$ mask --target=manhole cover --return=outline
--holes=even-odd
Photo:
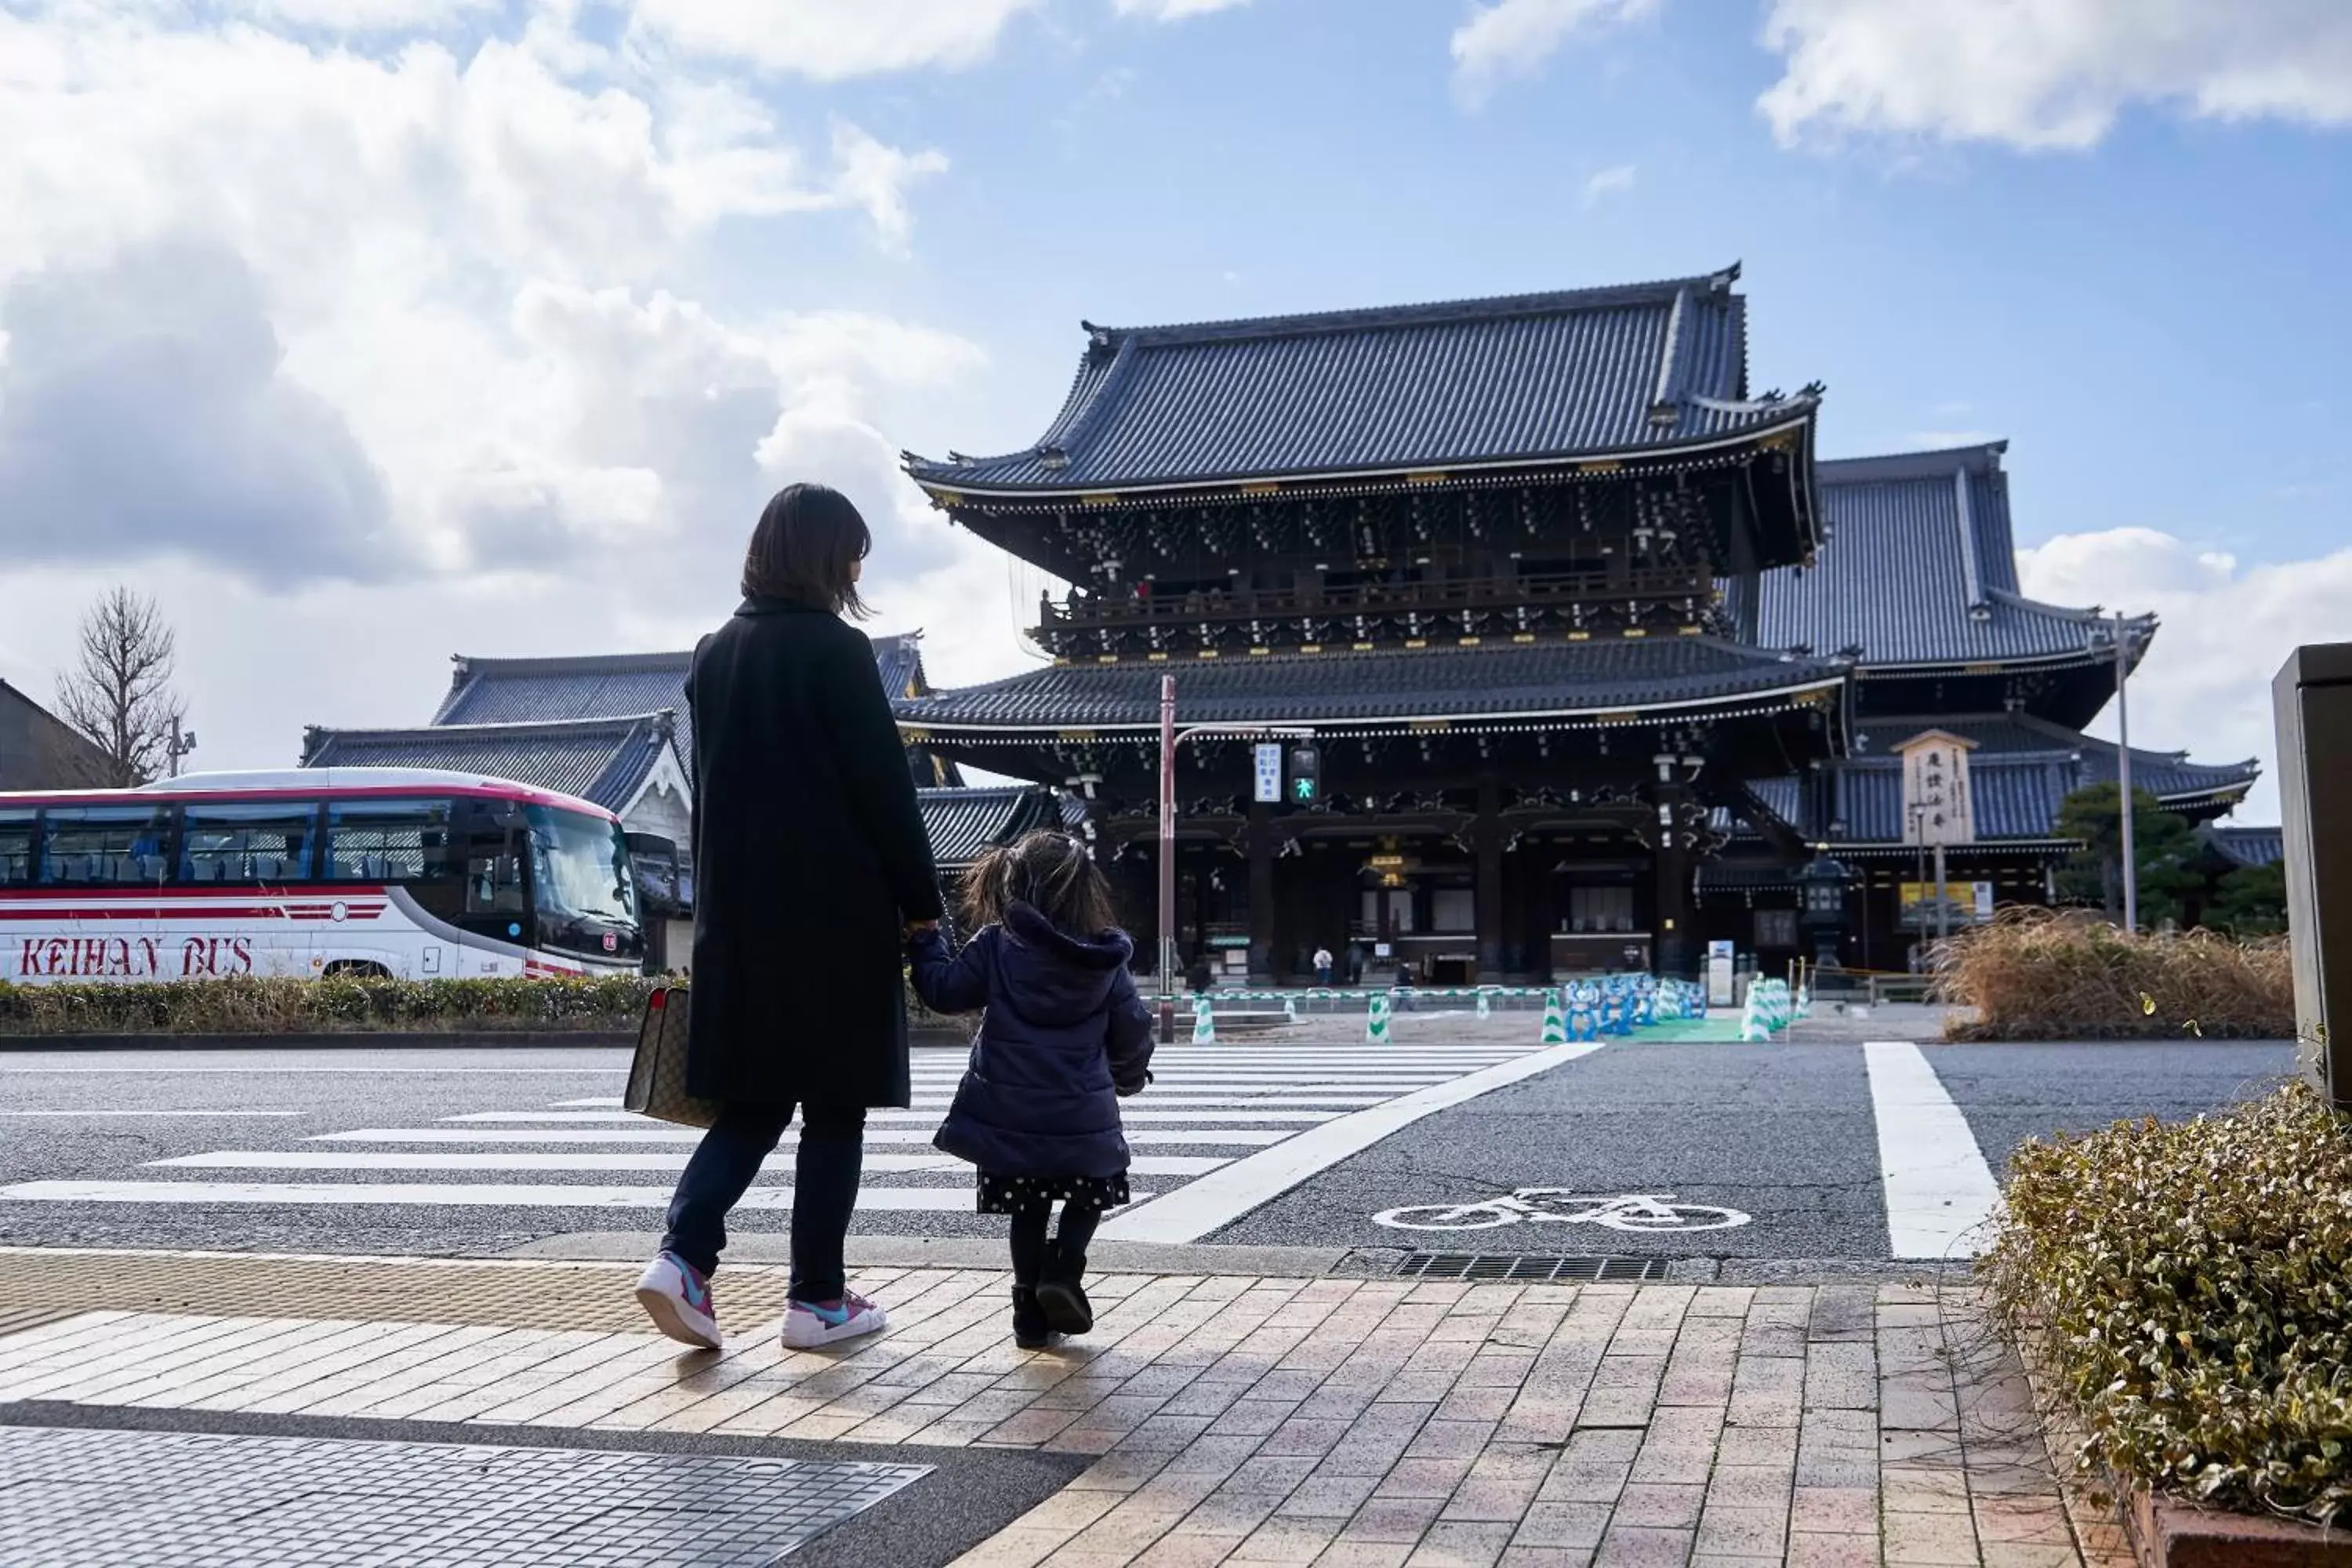
[[[1608,1282],[1650,1280],[1667,1277],[1668,1260],[1663,1258],[1612,1258],[1518,1254],[1479,1254],[1416,1252],[1407,1254],[1396,1267],[1397,1275],[1433,1279],[1502,1279],[1527,1281]]]
[[[13,1568],[65,1568],[127,1561],[265,1565],[373,1565],[670,1564],[740,1568],[768,1564],[929,1473],[929,1467],[677,1454],[11,1426],[0,1431],[0,1558]]]

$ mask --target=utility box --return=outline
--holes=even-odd
[[[2352,1110],[2352,642],[2299,647],[2273,679],[2287,908],[2293,953],[2300,1063],[2306,1076],[2339,1110]]]

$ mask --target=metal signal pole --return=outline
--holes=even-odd
[[[2137,931],[2138,925],[2134,802],[2131,771],[2126,688],[2127,679],[2127,645],[2125,616],[2118,611],[2115,640],[2115,675],[2119,729],[2118,773],[2124,919],[2126,931]]]
[[[1172,1043],[1174,1029],[1174,963],[1176,952],[1174,852],[1175,848],[1175,683],[1172,674],[1163,675],[1160,691],[1160,731],[1159,798],[1158,924],[1159,928],[1159,1020],[1160,1043]]]

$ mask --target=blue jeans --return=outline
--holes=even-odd
[[[797,1148],[791,1231],[790,1300],[825,1302],[838,1300],[845,1292],[845,1239],[860,1184],[864,1108],[810,1106],[803,1107],[803,1134]],[[660,1245],[705,1274],[714,1273],[726,1241],[725,1217],[741,1197],[793,1120],[794,1105],[775,1106],[729,1105],[703,1138],[680,1177],[667,1215],[667,1229]]]

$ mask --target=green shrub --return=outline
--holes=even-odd
[[[2202,930],[2176,934],[2130,934],[2095,918],[2021,909],[1958,935],[1937,956],[1935,978],[1942,999],[1975,1011],[1975,1018],[1955,1017],[1946,1029],[1951,1038],[1982,1040],[2205,1037],[2292,1038],[2295,1031],[2291,956],[2284,938],[2238,939]]]
[[[339,977],[323,979],[233,977],[135,984],[91,982],[24,986],[0,982],[0,1036],[318,1034],[351,1032],[572,1031],[635,1030],[641,1017],[646,995],[660,981],[625,974],[577,979],[488,978],[410,981]],[[970,1022],[930,1014],[908,991],[910,1026],[968,1031]]]
[[[2026,1143],[2013,1157],[2006,1215],[1981,1268],[2006,1323],[2031,1335],[2060,1397],[2076,1406],[2087,1440],[2084,1459],[2155,1489],[2242,1510],[2273,1510],[2334,1523],[2352,1514],[2352,1127],[2299,1085],[2256,1102],[2183,1123],[2128,1122],[2086,1137]]]
[[[478,978],[421,981],[230,977],[140,984],[70,983],[33,986],[0,986],[0,1034],[278,1034],[387,1030],[602,1030],[635,1027],[652,980],[626,974],[577,979]]]

